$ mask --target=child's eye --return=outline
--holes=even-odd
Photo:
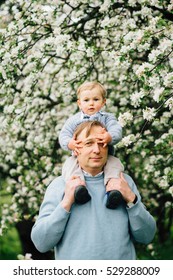
[[[96,98],[95,97],[94,101],[98,101],[100,99]]]

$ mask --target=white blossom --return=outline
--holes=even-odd
[[[170,87],[173,83],[173,72],[169,73],[164,77],[164,84],[166,87]]]
[[[118,120],[122,127],[124,127],[127,123],[132,121],[133,120],[133,116],[130,112],[126,112],[124,113],[119,115]]]
[[[144,96],[144,92],[142,91],[138,92],[133,93],[130,97],[131,101],[131,103],[135,108],[140,106],[141,101],[142,103],[142,99]]]
[[[149,71],[153,68],[153,65],[149,63],[145,62],[147,63],[144,63],[140,66],[139,67],[136,71],[136,75],[140,77],[141,76],[143,75],[146,70]]]
[[[170,194],[173,196],[173,187],[172,185],[169,189]]]
[[[32,260],[32,254],[28,253],[24,254],[26,255],[18,254],[17,256],[18,260]]]
[[[160,95],[163,93],[164,89],[163,87],[159,88],[156,88],[154,91],[153,99],[157,102],[159,102],[160,98]]]
[[[143,109],[143,118],[147,120],[148,121],[154,120],[152,119],[156,116],[156,112],[154,108],[145,108],[147,109]]]
[[[168,99],[165,103],[166,106],[169,107],[170,111],[173,107],[173,97],[172,97]]]
[[[131,134],[125,137],[123,137],[122,141],[123,145],[127,147],[128,146],[136,140],[136,139],[135,135]]]
[[[101,11],[99,12],[103,12],[107,11],[107,10],[111,4],[111,0],[104,0],[103,4],[101,5],[99,10]]]

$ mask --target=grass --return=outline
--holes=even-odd
[[[7,232],[6,234],[1,237],[0,238],[0,260],[16,260],[18,254],[22,254],[22,250],[21,245],[18,234],[17,230],[14,228],[10,228]]]
[[[21,244],[19,238],[18,233],[15,227],[14,226],[9,228],[8,228],[7,232],[2,235],[4,236],[0,236],[0,260],[16,260],[19,253],[20,255],[22,251]],[[0,214],[1,216],[2,207],[4,203],[8,203],[7,204],[11,202],[11,196],[6,192],[5,187],[3,188],[2,189],[1,185],[5,186],[6,184],[0,176]]]

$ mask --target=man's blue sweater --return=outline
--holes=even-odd
[[[42,204],[38,218],[32,230],[31,237],[37,249],[43,253],[55,247],[55,259],[68,260],[122,260],[127,259],[132,260],[136,258],[134,241],[146,244],[152,241],[156,230],[156,224],[154,219],[142,204],[140,196],[135,184],[129,175],[124,175],[129,185],[137,196],[138,200],[136,204],[130,208],[127,208],[125,203],[114,210],[105,208],[106,198],[103,174],[97,177],[85,177],[87,188],[91,196],[91,200],[85,204],[81,205],[73,204],[70,212],[68,212],[60,205],[64,192],[65,184],[62,177],[56,178],[48,187]]]

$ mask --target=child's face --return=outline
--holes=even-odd
[[[92,115],[99,111],[105,105],[106,101],[106,99],[104,99],[98,89],[94,89],[90,90],[86,90],[81,92],[80,95],[79,99],[78,99],[77,103],[79,107],[83,112],[84,113],[88,115]]]

